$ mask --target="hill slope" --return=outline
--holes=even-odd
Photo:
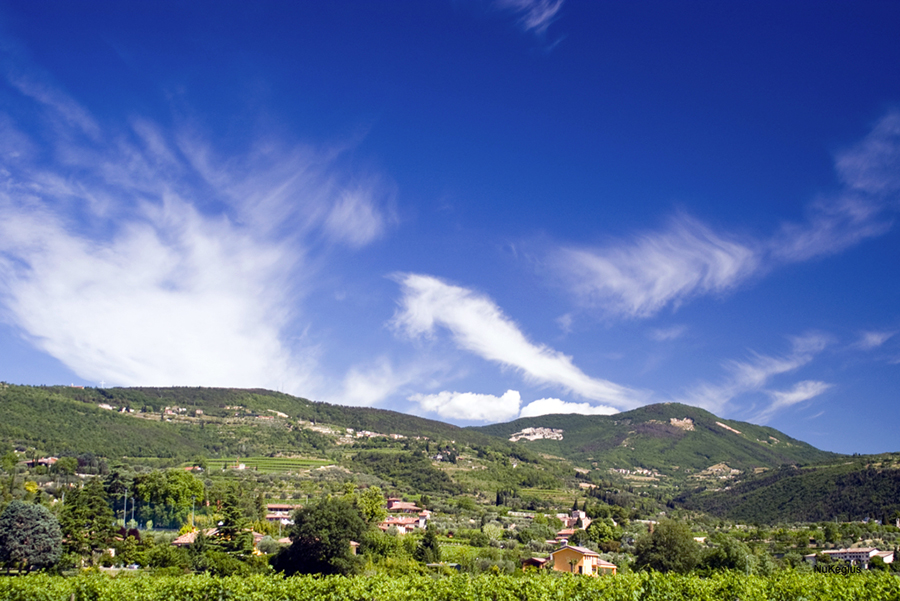
[[[718,516],[746,522],[771,523],[781,521],[857,521],[869,517],[876,519],[893,519],[900,516],[900,454],[886,454],[878,456],[864,456],[844,459],[832,465],[811,466],[806,468],[786,467],[773,472],[746,477],[729,487],[711,491],[698,490],[681,496],[677,501],[688,508],[701,510]]]
[[[647,406],[610,416],[550,415],[528,418],[476,428],[484,433],[508,439],[528,428],[546,428],[560,431],[555,439],[521,440],[517,443],[535,451],[555,454],[585,465],[589,464],[599,468],[642,468],[670,475],[694,473],[719,463],[742,470],[758,467],[773,467],[784,464],[804,464],[831,460],[838,455],[819,450],[771,428],[720,418],[702,409],[676,403],[667,403]]]

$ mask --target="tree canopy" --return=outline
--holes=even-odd
[[[343,498],[327,498],[296,511],[293,517],[294,523],[289,534],[292,544],[273,559],[273,568],[288,575],[298,573],[351,574],[359,569],[361,559],[352,553],[350,542],[361,540],[368,527],[356,506],[351,500]]]
[[[699,545],[693,538],[690,528],[685,524],[670,520],[663,520],[657,524],[653,532],[639,539],[636,545],[636,566],[640,568],[651,569],[661,572],[689,573],[699,561]]]
[[[0,563],[5,565],[27,570],[40,569],[53,566],[59,561],[61,554],[62,535],[59,523],[46,507],[34,504],[27,504],[18,500],[13,500],[0,515]]]
[[[114,518],[103,486],[99,479],[90,479],[82,488],[73,490],[67,493],[64,504],[59,514],[59,520],[64,536],[64,546],[68,552],[87,559],[93,565],[94,556],[109,548],[115,535]]]

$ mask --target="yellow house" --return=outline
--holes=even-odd
[[[566,545],[550,554],[550,560],[554,570],[595,576],[601,574],[616,574],[617,566],[601,559],[597,553],[589,549],[582,547]]]

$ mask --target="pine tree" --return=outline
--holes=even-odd
[[[441,560],[441,551],[437,536],[435,526],[428,526],[425,533],[416,550],[415,554],[415,558],[419,561],[426,563],[439,563]]]
[[[227,553],[237,555],[250,555],[253,547],[252,534],[248,528],[246,519],[243,515],[236,494],[233,490],[229,490],[225,495],[222,501],[222,518],[217,528],[217,532],[212,538],[214,544]]]
[[[91,479],[82,488],[73,490],[67,493],[65,503],[59,513],[59,520],[64,540],[64,548],[69,552],[87,559],[89,564],[93,565],[95,557],[110,547],[115,535],[114,518],[103,486],[99,479]]]

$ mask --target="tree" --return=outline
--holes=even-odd
[[[750,573],[753,569],[755,562],[751,549],[747,544],[728,536],[723,536],[718,546],[705,552],[700,563],[702,567],[712,570],[734,570],[746,573]]]
[[[59,561],[61,553],[62,534],[57,520],[46,507],[16,500],[7,505],[0,517],[0,562],[8,567],[13,566],[28,570],[46,568],[54,565]]]
[[[429,525],[415,552],[415,560],[425,563],[439,563],[441,560],[441,551],[437,536],[435,526]]]
[[[66,496],[65,503],[59,513],[59,520],[64,538],[64,548],[69,552],[88,560],[89,564],[93,565],[95,556],[109,548],[115,535],[113,512],[109,506],[103,484],[97,479],[91,479],[81,488],[70,491]]]
[[[661,572],[689,573],[699,561],[699,545],[694,540],[690,529],[687,525],[671,520],[663,520],[657,524],[653,532],[639,539],[636,545],[636,567],[646,569],[651,569]]]
[[[294,523],[289,533],[292,544],[277,555],[273,561],[273,567],[278,571],[290,575],[297,573],[347,574],[355,572],[361,567],[361,558],[352,554],[350,542],[360,540],[368,528],[354,503],[345,498],[326,498],[296,511],[293,517]]]
[[[222,510],[222,518],[213,537],[211,537],[213,543],[226,553],[242,556],[249,555],[252,551],[253,545],[252,534],[247,527],[247,521],[242,514],[235,492],[230,490],[223,501]]]
[[[143,519],[152,519],[156,525],[177,526],[187,520],[193,501],[203,499],[204,488],[202,482],[187,471],[175,469],[170,469],[163,471],[155,471],[137,476],[134,480],[135,494],[144,505],[140,508]]]
[[[382,522],[387,517],[387,511],[385,505],[385,499],[379,486],[371,486],[359,493],[356,498],[356,505],[362,518],[370,525]]]
[[[608,518],[599,518],[592,521],[586,531],[589,538],[599,545],[605,543],[618,540],[621,536],[621,531],[615,525],[612,519]]]

